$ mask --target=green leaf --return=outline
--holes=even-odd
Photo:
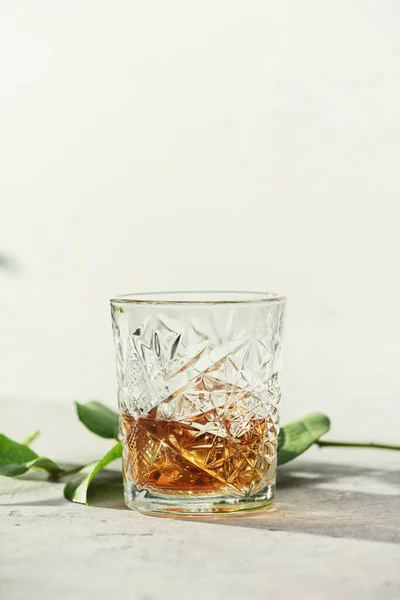
[[[98,435],[105,438],[113,438],[117,439],[119,430],[119,417],[117,413],[98,401],[91,401],[85,404],[80,404],[76,402],[77,413],[80,420],[89,430]]]
[[[40,432],[41,431],[37,430],[19,442],[19,443],[23,445],[28,446],[40,436]]]
[[[121,457],[122,451],[122,445],[119,441],[101,460],[89,464],[82,468],[76,476],[70,481],[66,485],[64,489],[64,497],[67,499],[77,503],[87,504],[87,497],[89,485],[95,476],[111,462]]]
[[[0,433],[0,475],[11,477],[23,474],[31,468],[39,468],[47,471],[51,476],[61,472],[61,468],[48,458],[39,456],[27,446],[14,441]]]
[[[324,434],[330,429],[330,420],[326,415],[319,413],[311,413],[303,418],[293,422],[281,428],[278,439],[278,465],[284,464],[292,460],[304,452]]]

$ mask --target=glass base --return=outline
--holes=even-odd
[[[246,497],[223,496],[167,495],[162,495],[146,490],[139,491],[133,486],[130,488],[125,487],[125,502],[128,508],[149,514],[172,514],[183,515],[187,514],[196,515],[203,515],[220,513],[227,514],[259,509],[271,506],[274,497],[275,489],[275,484],[266,486],[262,491],[252,496]]]

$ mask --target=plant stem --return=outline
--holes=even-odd
[[[81,470],[85,465],[80,465],[67,470],[63,470],[58,473],[55,473],[49,476],[49,480],[55,481],[66,476],[73,474]]]
[[[381,444],[370,442],[372,443],[350,442],[333,441],[323,440],[319,440],[314,442],[317,446],[322,447],[343,447],[366,448],[376,449],[395,450],[400,451],[400,446],[396,445]]]
[[[28,446],[30,446],[31,443],[39,437],[40,433],[40,431],[38,430],[36,431],[19,442],[21,444]]]

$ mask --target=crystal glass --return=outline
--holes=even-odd
[[[209,513],[230,512],[266,506],[273,500],[277,461],[277,439],[279,428],[278,404],[280,400],[279,359],[282,344],[285,298],[271,293],[245,292],[169,292],[122,295],[111,300],[112,321],[115,340],[121,437],[123,445],[123,469],[125,500],[128,507],[149,513]]]

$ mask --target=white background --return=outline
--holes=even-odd
[[[399,442],[400,372],[399,210],[400,86],[400,3],[396,0],[288,0],[118,1],[0,1],[0,193],[1,209],[0,252],[14,259],[18,271],[0,270],[0,392],[5,398],[100,399],[115,403],[115,378],[108,298],[116,293],[162,289],[253,289],[282,292],[289,297],[283,382],[284,394],[282,409],[284,421],[314,410],[326,411],[333,420],[333,436]]]

